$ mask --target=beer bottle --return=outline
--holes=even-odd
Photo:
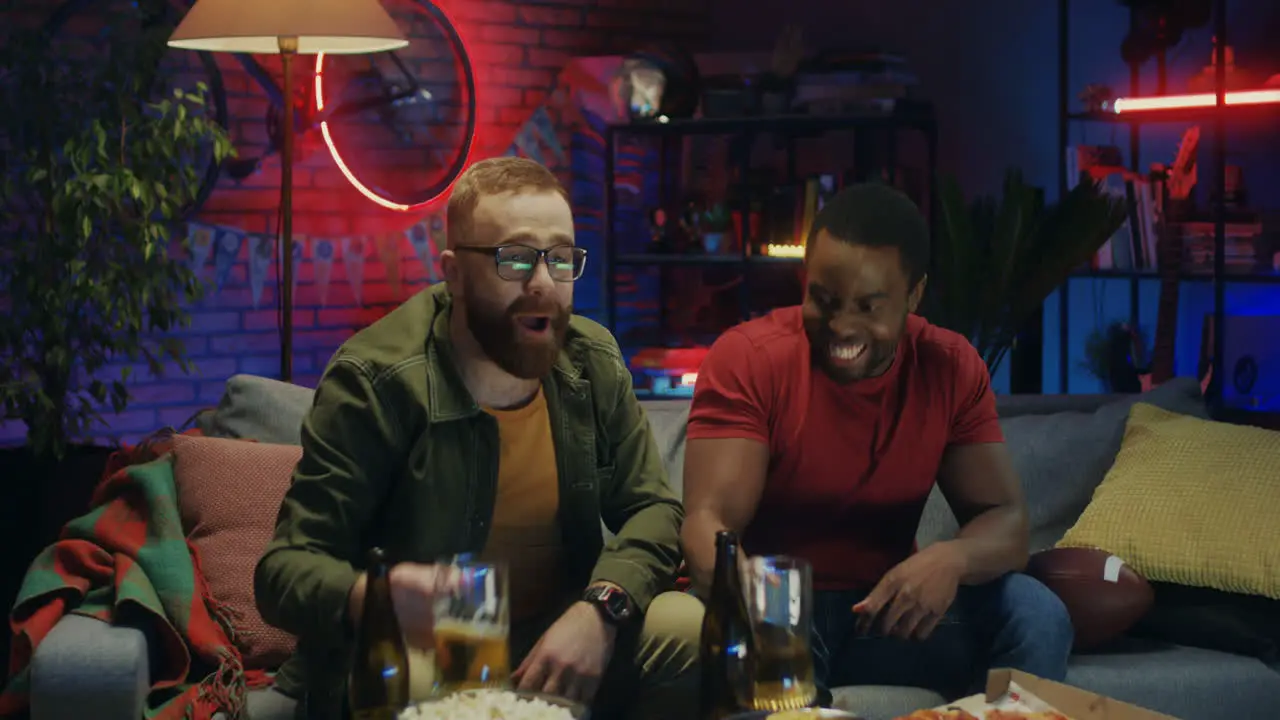
[[[716,534],[716,558],[713,581],[706,607],[700,638],[700,658],[702,674],[700,715],[703,720],[719,720],[750,709],[752,645],[752,632],[739,572],[740,550],[736,533],[722,530]]]
[[[378,547],[369,552],[365,597],[360,624],[356,635],[352,666],[349,681],[349,701],[353,720],[394,720],[409,703],[410,690],[408,652],[395,612],[391,595],[388,566],[384,552]]]

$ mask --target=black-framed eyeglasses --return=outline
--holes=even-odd
[[[495,246],[461,246],[457,249],[489,254],[494,257],[497,273],[500,278],[510,281],[523,281],[531,277],[539,262],[545,262],[552,280],[558,282],[573,282],[580,278],[584,271],[587,251],[580,247],[569,245],[562,245],[541,249],[521,244],[507,244]]]

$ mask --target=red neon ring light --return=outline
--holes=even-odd
[[[413,204],[399,203],[384,197],[360,181],[343,159],[327,121],[321,121],[320,128],[324,141],[336,166],[354,188],[371,201],[387,209],[400,212],[413,212],[424,208],[449,191],[460,173],[468,164],[475,145],[477,103],[475,98],[476,86],[466,51],[460,36],[456,35],[455,27],[438,6],[431,7],[440,14],[449,32],[454,35],[461,58],[470,96],[469,106],[471,110],[470,131],[465,139],[462,151],[462,160],[457,166],[455,175],[441,191],[429,199]],[[316,56],[315,81],[316,112],[322,112],[325,108],[323,77],[324,52]]]

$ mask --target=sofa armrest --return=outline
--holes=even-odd
[[[61,619],[37,647],[30,665],[30,692],[31,720],[137,720],[144,716],[144,706],[150,683],[147,640],[143,632],[136,628],[109,624],[86,616],[70,614]]]

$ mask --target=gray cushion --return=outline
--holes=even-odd
[[[312,389],[272,379],[239,373],[229,378],[218,408],[207,419],[206,434],[221,437],[255,440],[266,443],[300,445],[300,429],[304,417],[312,405],[314,394]]]
[[[1020,414],[1013,417],[1002,417],[1001,425],[1014,466],[1023,484],[1031,520],[1031,545],[1033,551],[1050,547],[1060,539],[1079,517],[1112,464],[1121,444],[1129,411],[1134,403],[1141,401],[1175,412],[1202,418],[1209,417],[1197,380],[1189,378],[1178,378],[1148,392],[1112,400],[1091,411],[1068,411],[1049,414]],[[956,522],[939,491],[935,488],[921,523],[918,540],[923,545],[953,536],[957,528]],[[1017,408],[1025,413],[1028,407]]]
[[[661,456],[668,472],[669,483],[676,494],[682,497],[684,452],[687,423],[690,404],[688,400],[658,400],[640,402],[646,413]]]
[[[1208,650],[1127,638],[1111,652],[1100,654],[1074,654],[1066,677],[1069,684],[1116,699],[1168,714],[1183,720],[1273,720],[1280,705],[1280,674],[1253,658]]]

